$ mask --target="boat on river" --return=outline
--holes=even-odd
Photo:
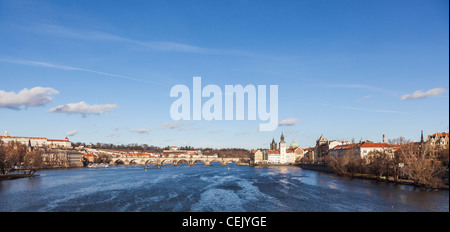
[[[108,168],[109,166],[109,164],[104,163],[100,163],[96,164],[98,163],[92,163],[94,164],[90,164],[86,167],[91,168]]]

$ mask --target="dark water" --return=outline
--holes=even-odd
[[[306,170],[295,167],[274,167],[258,168],[239,166],[218,166],[208,167],[197,165],[192,167],[182,166],[166,166],[159,169],[149,169],[145,172],[143,167],[114,167],[99,169],[82,168],[78,169],[40,171],[41,177],[4,181],[0,182],[0,211],[100,211],[105,212],[128,211],[171,211],[181,212],[192,211],[218,211],[233,212],[256,211],[260,212],[301,211],[339,212],[344,211],[384,211],[449,211],[449,192],[423,190],[410,186],[380,183],[374,181],[345,178],[329,174]]]

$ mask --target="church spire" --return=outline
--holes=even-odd
[[[285,143],[284,139],[284,135],[282,131],[281,137],[280,140],[281,138],[280,144],[281,142]]]
[[[276,150],[276,146],[277,146],[273,137],[272,143],[270,145],[270,150]]]

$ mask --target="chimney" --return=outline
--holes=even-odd
[[[385,143],[385,134],[383,134],[383,143]]]

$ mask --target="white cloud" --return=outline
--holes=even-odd
[[[79,133],[78,132],[77,130],[72,130],[68,132],[67,132],[66,136],[69,137],[73,136]]]
[[[279,126],[291,126],[295,125],[298,121],[298,119],[294,118],[289,118],[285,119],[281,121],[280,120]]]
[[[163,128],[176,129],[182,127],[186,125],[190,125],[194,123],[192,122],[178,122],[180,123],[174,122],[165,122],[155,128],[160,129],[165,129]]]
[[[59,94],[59,92],[53,88],[41,87],[35,87],[31,89],[25,88],[18,93],[12,92],[7,92],[0,89],[0,108],[7,108],[19,110],[21,107],[34,106],[41,106],[47,103],[51,102],[52,98],[50,95]]]
[[[151,131],[148,129],[143,128],[141,129],[134,129],[130,130],[131,132],[141,134],[147,134]]]
[[[433,88],[435,89],[431,89],[425,92],[421,91],[423,90],[418,90],[414,92],[414,93],[410,95],[406,94],[401,97],[401,100],[417,99],[429,97],[430,96],[434,96],[439,95],[445,92],[445,89],[443,88]]]
[[[106,104],[102,105],[98,104],[90,105],[82,101],[78,103],[71,103],[55,107],[49,110],[51,112],[63,113],[74,114],[80,114],[84,116],[88,114],[102,114],[117,108],[119,107],[115,104]]]

